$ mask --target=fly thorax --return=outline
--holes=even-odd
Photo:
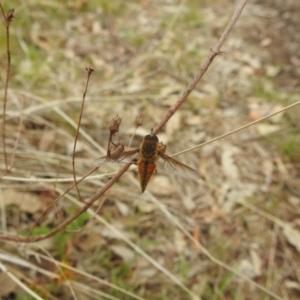
[[[156,136],[152,135],[146,135],[143,142],[141,145],[141,149],[140,150],[141,156],[144,161],[153,162],[155,162],[157,159],[157,155],[158,139]]]
[[[147,147],[143,147],[145,148],[141,150],[142,157],[146,160],[153,160],[151,159],[155,160],[156,158],[157,152],[155,148],[156,147],[151,147],[145,146]]]

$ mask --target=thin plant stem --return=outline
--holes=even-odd
[[[88,73],[87,79],[83,95],[82,99],[81,106],[78,123],[75,136],[73,149],[72,156],[72,164],[74,181],[78,196],[81,200],[81,196],[78,187],[76,178],[75,159],[77,142],[78,140],[82,117],[85,101],[87,91],[90,78],[92,73],[93,73],[94,69],[90,68],[86,68],[86,69]]]
[[[196,86],[205,73],[212,62],[217,55],[221,54],[221,48],[238,19],[241,14],[243,9],[248,1],[246,0],[241,0],[238,5],[230,21],[216,45],[211,49],[211,53],[201,67],[199,71],[186,90],[173,106],[169,110],[168,112],[162,120],[156,127],[153,132],[154,135],[161,131],[161,130],[172,116],[179,108],[184,102]]]
[[[238,5],[229,23],[221,37],[214,47],[213,47],[211,52],[204,64],[200,68],[200,70],[194,79],[180,98],[170,110],[155,129],[152,134],[157,134],[176,111],[187,98],[196,85],[210,65],[213,60],[220,52],[221,47],[224,43],[227,37],[235,24],[241,13],[247,1],[248,0],[241,0]],[[84,212],[112,186],[128,169],[131,164],[129,163],[123,166],[112,179],[109,180],[103,188],[102,188],[88,200],[87,200],[83,206],[79,209],[71,216],[61,223],[55,228],[46,234],[38,236],[32,237],[23,237],[13,236],[5,234],[0,234],[0,239],[20,242],[29,243],[36,242],[47,238],[55,234],[63,229],[72,222],[80,215]]]
[[[6,117],[7,101],[8,87],[10,78],[11,68],[11,64],[10,43],[10,32],[9,34],[10,23],[12,22],[14,15],[14,10],[10,10],[7,14],[5,13],[1,3],[0,4],[0,9],[3,16],[5,20],[6,26],[6,51],[7,61],[6,76],[4,89],[3,106],[3,112],[2,133],[3,153],[5,166],[6,174],[8,171],[8,162],[6,148]]]

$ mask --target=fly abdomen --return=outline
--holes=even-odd
[[[140,179],[140,183],[142,192],[144,192],[150,179],[152,176],[156,168],[156,164],[152,162],[142,161],[141,160],[138,164],[138,171]]]

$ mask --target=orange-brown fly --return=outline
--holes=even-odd
[[[137,164],[141,190],[144,192],[149,181],[156,169],[159,158],[163,160],[163,165],[167,172],[189,178],[199,179],[200,175],[193,169],[173,158],[172,158],[165,154],[166,146],[159,141],[158,137],[151,132],[151,135],[146,135],[141,143],[139,148],[132,150],[123,152],[124,148],[120,143],[116,144],[112,142],[111,136],[109,142],[108,151],[107,156],[99,158],[94,161],[94,165],[99,167],[103,165],[111,162],[120,164],[125,163]]]

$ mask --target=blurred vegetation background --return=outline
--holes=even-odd
[[[42,242],[24,245],[1,241],[1,262],[32,291],[44,299],[186,299],[273,299],[265,289],[276,294],[279,299],[299,299],[300,287],[299,279],[300,173],[299,106],[264,122],[176,158],[200,172],[201,181],[175,177],[159,170],[148,185],[148,192],[141,194],[135,170],[128,171],[89,212],[83,214],[64,231]],[[14,169],[1,180],[1,231],[25,235],[34,227],[33,235],[46,233],[76,211],[81,204],[74,188],[46,213],[44,209],[72,185],[72,150],[86,79],[86,67],[95,68],[89,85],[76,155],[76,177],[85,176],[93,167],[93,160],[106,154],[109,122],[118,114],[123,118],[118,139],[127,146],[135,129],[135,118],[142,113],[143,125],[137,129],[131,147],[138,147],[144,135],[154,128],[187,87],[225,28],[234,10],[236,1],[178,1],[174,0],[158,1],[81,0],[65,1],[12,0],[1,2],[5,10],[15,8],[15,17],[10,28],[11,68],[6,117],[6,145],[9,157],[15,152]],[[178,112],[169,121],[158,137],[168,146],[167,153],[172,154],[192,147],[279,110],[299,100],[300,32],[299,16],[300,4],[293,1],[257,1],[249,2],[222,50],[197,87]],[[114,169],[107,165],[78,186],[83,200],[87,199],[106,183]],[[22,289],[5,274],[1,274],[0,281],[5,288],[0,292],[1,299],[32,299],[32,295]],[[0,31],[1,92],[3,96],[7,64],[5,26],[2,21]],[[252,284],[224,268],[224,263],[252,280]],[[195,240],[207,249],[209,256],[196,245]],[[17,151],[14,144],[20,133]],[[19,130],[20,117],[23,125]]]

